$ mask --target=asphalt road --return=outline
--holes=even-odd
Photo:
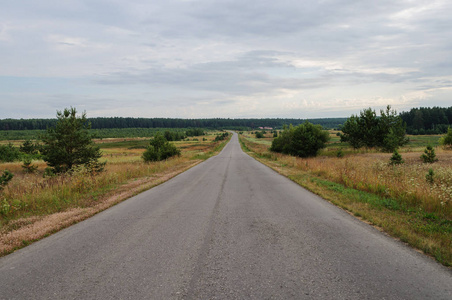
[[[452,299],[452,272],[429,258],[390,238],[295,184],[243,153],[235,136],[220,154],[161,185],[128,200],[91,218],[0,259],[0,299]]]

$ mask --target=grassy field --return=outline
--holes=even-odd
[[[215,154],[225,145],[226,141],[214,142],[217,132],[211,132],[207,135],[173,143],[182,151],[181,156],[158,162],[144,163],[141,157],[150,139],[138,138],[118,138],[104,139],[96,141],[103,153],[101,160],[107,162],[105,171],[94,175],[89,173],[83,168],[78,169],[71,175],[62,175],[54,177],[43,177],[46,164],[42,161],[32,161],[38,168],[36,172],[31,174],[27,173],[23,170],[21,162],[7,163],[0,163],[0,172],[7,169],[13,173],[14,177],[0,194],[0,255],[6,254],[60,229],[84,219],[125,199],[160,183],[178,174]]]
[[[438,162],[431,164],[423,164],[420,157],[427,144],[437,145],[439,136],[410,136],[410,143],[399,151],[405,161],[403,165],[395,166],[388,165],[391,153],[383,153],[370,149],[355,150],[340,142],[334,132],[331,133],[332,139],[327,148],[323,149],[318,157],[304,159],[286,155],[270,152],[269,147],[273,138],[268,134],[264,139],[257,139],[252,133],[246,132],[241,136],[242,147],[259,160],[296,182],[356,215],[370,222],[390,234],[434,257],[446,266],[452,266],[452,151],[436,147]],[[430,168],[434,172],[433,181],[425,180]],[[337,153],[340,148],[345,155],[341,158],[337,158]]]

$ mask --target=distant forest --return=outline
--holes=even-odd
[[[300,124],[306,121],[305,119],[225,119],[218,118],[214,119],[187,119],[165,118],[134,118],[113,117],[109,118],[88,118],[92,129],[134,128],[195,128],[218,129],[235,129],[239,130],[254,129],[261,127],[281,128],[285,125],[291,124],[296,125]],[[52,126],[56,123],[56,119],[2,119],[0,122],[0,130],[43,130],[48,127]],[[324,119],[309,119],[310,123],[319,124],[326,128],[332,129],[337,128],[345,122],[346,118],[326,118]]]
[[[404,112],[400,113],[400,116],[407,125],[407,133],[416,135],[419,134],[441,134],[446,133],[449,126],[452,126],[452,107],[445,108],[437,107],[422,107],[420,108],[413,108],[408,112]]]
[[[307,120],[312,123],[321,125],[327,129],[338,129],[348,118],[334,118],[300,119],[266,118],[260,119],[225,119],[221,118],[203,119],[154,118],[135,118],[111,117],[109,118],[89,118],[93,129],[111,129],[134,128],[194,128],[217,129],[254,130],[260,127],[268,127],[280,129],[285,125],[293,124],[294,126],[303,123]],[[409,111],[400,113],[400,116],[407,125],[407,134],[442,134],[447,132],[447,128],[452,125],[452,107],[445,108],[437,107],[421,107],[419,108],[413,108]],[[0,130],[6,131],[11,130],[44,130],[48,127],[52,126],[56,123],[56,119],[2,119],[0,122]]]

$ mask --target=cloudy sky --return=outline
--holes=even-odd
[[[0,13],[0,118],[55,118],[56,111],[72,106],[87,113],[89,117],[107,116],[202,118],[293,117],[297,118],[346,117],[368,107],[379,109],[389,104],[399,111],[421,106],[452,106],[452,1],[419,0],[330,0],[318,1],[296,0],[232,0],[228,1],[204,0],[21,0],[2,2]]]

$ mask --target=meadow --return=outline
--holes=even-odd
[[[410,136],[410,143],[399,150],[405,162],[400,165],[390,165],[389,160],[392,154],[379,152],[374,149],[353,149],[346,144],[340,142],[335,132],[331,132],[331,139],[326,148],[316,157],[302,158],[271,152],[269,148],[273,139],[271,134],[266,134],[265,138],[258,139],[250,132],[245,132],[240,136],[243,148],[256,158],[294,181],[327,199],[339,206],[383,229],[383,230],[432,256],[445,265],[452,266],[452,151],[437,147],[439,136]],[[427,144],[434,145],[438,162],[426,164],[419,158]],[[340,150],[342,157],[337,157]]]
[[[158,162],[144,163],[141,157],[149,142],[149,138],[109,138],[95,141],[100,147],[103,154],[101,161],[107,163],[104,171],[97,174],[92,174],[83,167],[76,168],[72,173],[49,177],[44,176],[45,162],[41,160],[32,161],[33,165],[37,166],[37,171],[28,174],[23,168],[21,162],[0,163],[0,173],[7,169],[14,174],[13,178],[0,193],[0,255],[6,254],[56,231],[84,219],[125,199],[161,183],[210,157],[222,149],[227,141],[214,141],[220,132],[210,132],[204,136],[188,138],[182,141],[173,142],[181,151],[181,156]],[[22,141],[18,140],[13,143],[19,145]]]

